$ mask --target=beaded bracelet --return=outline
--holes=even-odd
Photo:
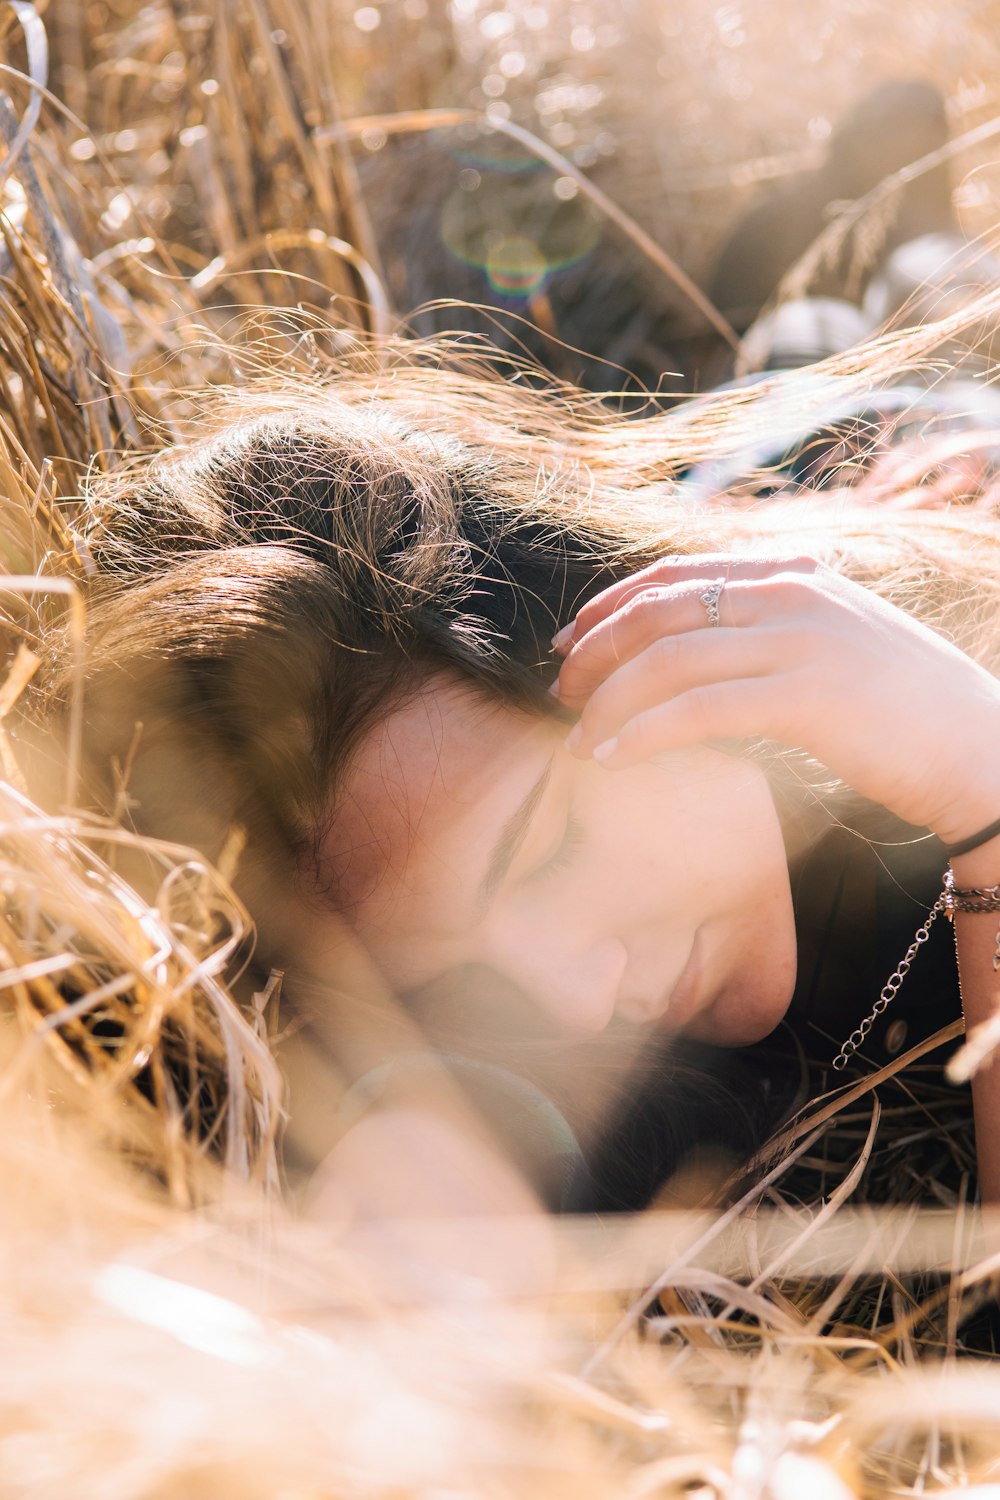
[[[974,913],[1000,912],[1000,885],[959,888],[955,886],[953,873],[949,865],[944,877],[944,913],[953,921],[955,912]],[[1000,928],[998,928],[993,958],[993,968],[995,972],[1000,970]]]

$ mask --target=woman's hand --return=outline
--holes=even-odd
[[[946,510],[960,505],[995,515],[999,496],[994,457],[999,435],[993,432],[941,433],[932,438],[911,439],[895,446],[879,457],[869,471],[850,488],[850,502],[854,505],[875,505],[898,510]]]
[[[666,558],[591,600],[553,644],[565,656],[556,685],[561,703],[582,713],[567,745],[580,757],[593,756],[610,769],[624,768],[673,749],[712,739],[762,737],[805,749],[864,796],[885,806],[906,821],[930,828],[947,843],[966,837],[1000,815],[1000,681],[947,641],[878,596],[807,557],[763,560],[704,556]],[[718,628],[712,626],[700,594],[722,578]]]

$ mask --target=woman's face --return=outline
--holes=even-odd
[[[724,1045],[744,1045],[770,1032],[786,1010],[795,976],[795,940],[785,851],[770,790],[757,766],[706,747],[675,753],[653,764],[615,772],[575,759],[563,746],[566,730],[557,723],[487,702],[464,685],[438,678],[387,717],[361,746],[345,782],[321,857],[347,907],[348,920],[391,984],[402,992],[423,986],[461,965],[485,965],[507,979],[566,1036],[603,1030],[614,1017]]]

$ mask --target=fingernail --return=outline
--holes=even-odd
[[[564,651],[571,643],[573,638],[574,628],[574,624],[571,623],[556,633],[551,642],[551,649],[554,651]]]
[[[560,686],[558,678],[550,685],[547,691],[550,695],[558,699],[560,695]]]
[[[579,747],[583,737],[582,727],[578,722],[571,730],[567,736],[565,742],[566,750],[573,751]]]
[[[613,756],[618,747],[618,737],[613,737],[598,745],[592,752],[593,758],[599,762],[604,763]]]

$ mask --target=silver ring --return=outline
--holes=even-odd
[[[718,578],[707,589],[698,596],[707,613],[709,625],[715,627],[720,625],[719,601],[726,582],[726,578]]]

